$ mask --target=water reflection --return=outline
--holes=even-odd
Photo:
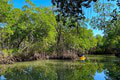
[[[6,79],[2,74],[0,77],[0,80],[6,80]]]
[[[96,72],[95,77],[94,75],[94,80],[106,80],[107,76],[105,74],[105,70],[101,71],[103,72]]]
[[[110,80],[120,80],[120,61],[116,62],[115,63],[111,65],[109,64],[110,65],[105,65],[105,66],[107,69],[107,71],[105,72],[108,77],[107,79]]]
[[[48,63],[44,66],[38,66],[32,65],[30,66],[31,65],[25,66],[27,65],[15,66],[9,66],[3,69],[2,66],[0,69],[1,73],[0,71],[1,77],[0,75],[0,80],[7,80],[5,79],[10,80],[120,80],[120,62],[118,61],[114,62],[111,62],[113,63],[108,62],[96,63],[90,62],[78,63],[77,61],[77,65],[64,64],[63,62],[59,62],[56,64]],[[72,64],[71,61],[70,63]]]

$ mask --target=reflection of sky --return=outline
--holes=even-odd
[[[101,73],[96,72],[95,77],[94,75],[94,80],[106,80],[105,76],[106,78],[106,76],[103,70]]]
[[[48,7],[52,5],[51,0],[31,0],[32,2],[38,6],[43,6]],[[14,6],[14,7],[19,8],[20,8],[26,3],[24,1],[26,0],[13,0]],[[93,17],[91,16],[96,14],[93,12],[93,7],[91,7],[91,8],[84,11],[86,17],[91,18]],[[99,30],[95,30],[95,28],[93,31],[94,35],[99,34],[103,35],[103,31]],[[105,2],[106,2],[106,0],[100,0],[98,1]],[[89,24],[88,28],[92,29],[90,25]],[[114,4],[116,4],[115,2]],[[113,3],[113,2],[112,1],[112,3]]]
[[[7,24],[4,23],[0,23],[0,27],[3,27]]]
[[[6,79],[2,74],[0,77],[0,80],[6,80]]]

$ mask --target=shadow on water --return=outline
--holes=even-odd
[[[22,65],[19,65],[19,63],[16,65],[12,65],[0,66],[0,80],[120,80],[120,60],[119,60],[115,58],[113,59],[115,60],[111,60],[110,58],[106,58],[102,59],[98,59],[94,60],[92,59],[88,61],[83,62],[77,61],[62,61],[54,60],[46,61],[46,60],[42,62],[41,61],[35,62],[33,63],[38,65],[32,65],[33,62],[29,63],[22,63]],[[43,62],[44,64],[44,65],[42,64]],[[27,64],[29,65],[24,65]]]

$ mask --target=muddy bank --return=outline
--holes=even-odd
[[[75,53],[69,52],[65,52],[61,54],[52,53],[54,54],[45,55],[47,54],[43,53],[45,54],[41,53],[37,53],[28,55],[23,55],[23,54],[16,56],[11,56],[13,57],[7,56],[9,57],[0,56],[0,64],[13,64],[15,62],[20,62],[29,61],[40,60],[49,59],[53,59],[66,60],[76,60],[80,57]]]

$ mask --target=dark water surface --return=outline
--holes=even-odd
[[[27,62],[17,63],[10,65],[0,65],[0,80],[120,80],[120,59],[113,56],[89,56],[87,60],[83,62],[79,61],[73,61],[55,60],[45,60],[37,61]]]

